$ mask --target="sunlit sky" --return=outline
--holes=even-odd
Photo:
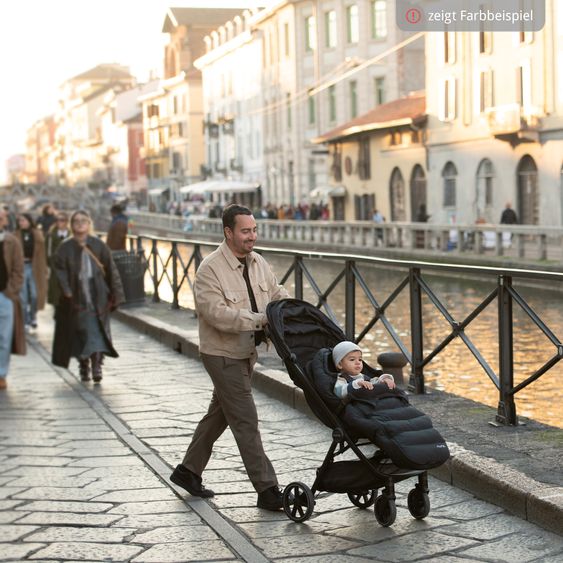
[[[0,105],[2,112],[0,135],[0,184],[5,183],[5,162],[11,155],[25,152],[25,131],[37,120],[55,112],[58,87],[66,80],[101,63],[119,63],[130,67],[132,73],[140,80],[146,79],[153,68],[161,75],[163,51],[166,35],[160,32],[168,6],[183,7],[249,7],[257,5],[269,5],[271,1],[243,0],[195,0],[191,1],[157,0],[3,0],[0,6],[0,64],[1,72]]]

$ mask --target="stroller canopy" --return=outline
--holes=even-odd
[[[319,350],[323,348],[331,348],[346,338],[342,330],[330,319],[312,304],[298,299],[284,299],[272,302],[267,306],[266,314],[268,318],[271,341],[281,359],[286,363],[294,353],[296,362],[303,370]]]

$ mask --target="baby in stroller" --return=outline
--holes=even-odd
[[[366,392],[373,391],[374,394],[385,392],[389,389],[396,389],[396,387],[393,375],[385,373],[377,377],[370,377],[362,373],[363,365],[362,354],[362,350],[356,343],[349,341],[342,341],[335,346],[332,351],[333,362],[339,373],[334,389],[335,395],[342,399],[346,397],[352,397],[357,394],[370,397]]]

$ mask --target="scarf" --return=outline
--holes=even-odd
[[[79,278],[81,287],[85,300],[86,305],[89,309],[93,309],[92,298],[90,288],[90,281],[93,277],[93,268],[92,261],[88,253],[83,249],[81,256],[81,266],[79,274]]]

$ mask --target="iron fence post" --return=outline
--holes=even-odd
[[[512,391],[513,387],[514,365],[513,360],[513,317],[512,298],[508,290],[512,285],[512,276],[500,276],[498,279],[499,290],[498,295],[498,319],[499,341],[499,378],[500,382],[499,389],[499,402],[497,410],[496,421],[505,425],[517,425],[518,423],[514,398]]]
[[[302,263],[302,258],[299,256],[295,256],[294,261],[294,274],[295,294],[295,298],[302,300],[303,298],[303,274],[301,265]]]
[[[425,386],[423,368],[423,328],[422,309],[421,288],[418,279],[420,272],[420,268],[409,268],[409,275],[410,305],[411,329],[412,362],[408,388],[418,394],[425,394]]]
[[[158,275],[158,262],[157,239],[152,239],[151,252],[153,263],[153,270],[152,274],[154,290],[153,297],[152,301],[156,303],[160,302],[159,294],[158,289],[159,284]]]
[[[355,280],[353,269],[355,262],[352,260],[347,260],[345,264],[345,328],[346,338],[351,341],[355,341]]]
[[[178,284],[178,261],[177,242],[172,242],[172,279],[173,301],[171,307],[173,309],[179,309],[179,304],[178,295],[179,291]]]
[[[194,247],[193,256],[194,254],[194,266],[196,273],[199,268],[200,265],[203,259],[201,253],[200,245],[198,244],[197,243]]]

